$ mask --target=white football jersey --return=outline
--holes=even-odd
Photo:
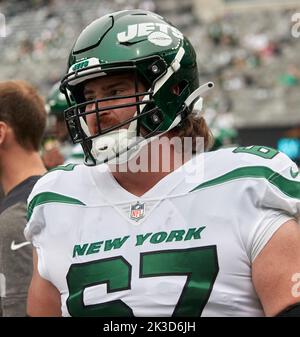
[[[92,167],[70,165],[52,171],[39,180],[29,198],[28,215],[29,221],[25,230],[25,237],[36,247],[38,255],[38,269],[41,276],[52,283],[61,293],[62,312],[64,316],[233,316],[264,316],[263,310],[254,288],[251,277],[251,264],[278,228],[291,218],[298,218],[300,207],[300,182],[297,166],[283,154],[269,148],[254,146],[245,148],[229,148],[197,155],[179,169],[168,175],[141,197],[134,196],[120,186],[105,165]]]

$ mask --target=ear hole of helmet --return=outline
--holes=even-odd
[[[188,82],[186,80],[182,80],[182,81],[172,86],[171,91],[171,93],[177,95],[175,96],[180,96],[184,90],[185,90],[188,85]]]

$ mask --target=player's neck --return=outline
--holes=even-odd
[[[176,154],[173,148],[169,148],[169,153],[166,155],[166,148],[160,147],[157,153],[149,151],[146,156],[144,152],[140,152],[139,155],[124,165],[120,165],[111,171],[114,177],[121,186],[129,192],[137,196],[141,196],[144,194],[154,186],[162,179],[184,164],[189,158],[183,158],[183,156]]]
[[[154,186],[169,173],[165,172],[157,172],[153,173],[145,172],[139,172],[135,173],[129,172],[124,173],[122,172],[113,172],[112,174],[119,184],[121,186],[130,193],[139,197],[144,194]]]

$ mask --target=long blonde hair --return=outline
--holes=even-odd
[[[212,133],[203,117],[199,117],[197,113],[193,112],[183,121],[176,127],[172,130],[172,134],[180,137],[181,138],[188,137],[192,137],[193,153],[196,153],[196,137],[203,137],[204,143],[204,150],[207,151],[213,146],[214,140]]]

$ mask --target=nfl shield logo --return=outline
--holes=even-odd
[[[145,204],[143,203],[138,202],[135,204],[130,206],[130,218],[133,220],[138,221],[144,217],[145,213]]]

